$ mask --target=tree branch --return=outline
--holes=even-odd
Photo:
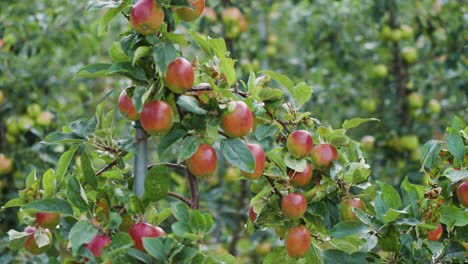
[[[168,194],[167,195],[174,198],[178,199],[186,204],[190,207],[192,207],[192,202],[188,199],[180,194],[173,192],[168,192]]]
[[[191,208],[194,209],[199,209],[199,199],[200,201],[197,179],[189,170],[186,170],[186,173],[188,177],[190,189],[191,189]]]
[[[281,198],[283,198],[283,196],[276,187],[274,181],[271,177],[267,176],[264,173],[263,175],[268,181],[273,188],[274,192]]]
[[[156,166],[157,166],[161,165],[166,166],[173,169],[180,169],[184,170],[188,168],[184,165],[175,163],[154,163],[156,164],[152,164],[148,166],[148,170]]]
[[[127,154],[127,152],[126,151],[122,151],[118,156],[120,157],[115,159],[110,163],[108,164],[104,167],[98,171],[96,172],[96,176],[98,176],[102,174],[106,171],[110,169],[111,168],[116,165],[119,159]]]
[[[272,113],[266,109],[265,109],[267,114],[274,120],[278,122],[278,123],[282,125],[282,126],[288,134],[291,133],[291,132],[287,126],[287,124],[281,120],[275,119]]]

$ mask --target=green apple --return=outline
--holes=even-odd
[[[41,108],[39,104],[35,103],[30,105],[27,107],[27,113],[29,117],[33,119],[37,117],[40,113],[41,112]]]
[[[368,98],[370,99],[365,99],[361,100],[361,106],[365,111],[369,113],[373,113],[376,109],[377,108],[377,104],[375,100]]]
[[[51,112],[47,111],[44,111],[39,114],[36,119],[36,123],[37,125],[46,127],[50,125],[54,116]]]
[[[21,116],[18,120],[18,125],[21,131],[27,131],[33,127],[34,126],[34,122],[29,116],[23,115],[25,116]]]
[[[412,109],[419,109],[423,106],[424,102],[424,99],[422,95],[417,92],[412,92],[412,93],[408,95],[408,106]]]
[[[7,132],[5,136],[6,140],[9,144],[15,144],[16,142],[16,136],[11,134]]]
[[[14,116],[8,119],[6,123],[7,125],[7,133],[13,136],[18,135],[20,131],[18,123],[18,118]]]
[[[430,99],[432,100],[429,100],[428,104],[428,108],[430,112],[435,114],[440,113],[441,109],[441,106],[438,100],[434,99]]]
[[[376,64],[378,65],[374,65],[372,69],[372,75],[377,78],[385,78],[388,74],[388,70],[386,66],[387,65],[381,64]]]
[[[402,25],[401,28],[401,35],[402,39],[412,39],[414,37],[414,33],[412,28],[410,26],[406,25]]]
[[[418,54],[417,50],[413,47],[407,47],[403,49],[402,54],[403,59],[408,63],[411,64],[415,63],[418,59]]]
[[[400,138],[400,143],[402,147],[403,148],[407,150],[413,151],[417,149],[419,146],[419,140],[417,136],[415,135],[405,135]]]
[[[361,138],[361,143],[366,151],[370,151],[374,149],[375,142],[375,138],[371,135],[367,135]]]
[[[397,42],[401,40],[402,38],[402,31],[399,29],[393,29],[391,33],[390,38],[392,41]]]
[[[384,41],[390,40],[391,39],[392,29],[388,26],[384,26],[381,31],[379,35],[380,39]]]

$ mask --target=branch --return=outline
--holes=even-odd
[[[266,109],[265,109],[267,114],[274,120],[281,124],[285,130],[288,134],[291,133],[291,132],[287,126],[288,125],[284,122],[280,120],[275,119],[272,113]]]
[[[178,199],[186,204],[190,207],[192,207],[192,202],[188,199],[180,194],[173,192],[168,192],[167,195],[174,198]]]
[[[96,176],[98,176],[102,174],[106,171],[108,170],[117,164],[119,159],[127,154],[127,152],[126,151],[122,151],[118,156],[119,157],[115,159],[110,163],[108,164],[97,172],[96,171]]]
[[[274,181],[271,177],[267,176],[264,173],[263,175],[268,181],[273,188],[274,192],[281,198],[283,198],[283,196],[276,187]]]
[[[175,163],[154,163],[156,164],[152,164],[148,166],[148,170],[156,166],[157,166],[161,165],[166,166],[173,169],[182,169],[184,170],[188,168],[184,165]]]
[[[200,198],[199,193],[197,179],[191,172],[187,170],[186,172],[188,177],[190,189],[191,189],[191,208],[194,209],[199,209],[199,202]]]

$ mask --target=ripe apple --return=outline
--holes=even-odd
[[[439,241],[442,236],[443,232],[443,228],[441,224],[439,223],[437,227],[435,229],[428,232],[427,233],[427,239],[433,241]]]
[[[0,174],[7,174],[11,172],[13,168],[13,161],[7,157],[2,153],[0,153]]]
[[[177,94],[181,94],[188,90],[192,88],[194,83],[194,71],[191,63],[187,60],[181,57],[179,57],[174,60],[168,65],[165,80],[165,85],[173,92]]]
[[[60,213],[39,212],[38,212],[36,214],[36,223],[40,226],[44,228],[53,229],[55,229],[58,224],[59,224],[60,220]]]
[[[314,166],[318,168],[327,168],[331,167],[332,163],[334,160],[338,160],[338,154],[337,150],[333,145],[324,143],[324,144],[315,145],[311,152],[311,155]]]
[[[37,125],[45,127],[49,126],[52,122],[53,117],[54,119],[54,114],[48,111],[43,111],[45,112],[41,112],[37,117],[35,121]]]
[[[246,136],[252,130],[254,118],[253,114],[247,105],[242,101],[236,101],[234,102],[229,102],[227,108],[223,114],[221,118],[221,127],[225,133],[229,136],[234,138]]]
[[[468,208],[468,181],[465,181],[458,186],[457,191],[457,197],[460,202],[463,206]]]
[[[24,246],[26,250],[32,254],[37,255],[39,255],[47,251],[50,247],[52,243],[52,236],[51,232],[47,229],[44,229],[44,233],[46,234],[49,239],[49,244],[39,247],[34,237],[36,230],[34,227],[27,227],[24,231],[31,234],[27,239]]]
[[[434,99],[430,99],[428,103],[428,107],[431,113],[437,114],[440,113],[441,109],[441,106],[438,100]]]
[[[388,74],[388,70],[386,66],[387,65],[382,64],[378,64],[373,66],[372,71],[373,76],[375,76],[377,78],[385,78]]]
[[[143,35],[148,35],[156,33],[160,28],[164,20],[164,12],[162,8],[153,0],[139,0],[132,8],[130,14],[130,22],[134,30]]]
[[[342,221],[351,220],[359,220],[353,211],[353,208],[358,208],[362,210],[366,209],[364,202],[359,198],[347,198],[342,201],[339,206]]]
[[[266,157],[263,148],[258,144],[250,143],[252,144],[247,144],[247,146],[251,152],[254,158],[255,162],[255,169],[253,173],[251,173],[243,172],[243,174],[246,178],[251,179],[257,179],[263,175],[264,167],[265,167]]]
[[[290,182],[293,186],[297,187],[301,187],[306,185],[310,182],[312,178],[313,170],[312,166],[308,163],[307,163],[306,167],[303,172],[299,172],[292,170],[288,173],[289,179],[290,177]]]
[[[205,0],[189,0],[190,5],[191,5],[194,9],[187,7],[179,7],[175,8],[175,11],[178,16],[181,20],[189,22],[195,20],[202,14],[205,7]]]
[[[374,149],[375,142],[375,138],[374,137],[370,135],[367,135],[361,138],[361,143],[363,146],[365,150],[370,151]]]
[[[209,22],[213,23],[217,21],[217,15],[215,11],[211,8],[209,7],[205,7],[203,14],[203,15]]]
[[[100,235],[96,235],[90,242],[85,245],[85,247],[89,249],[95,257],[101,257],[102,253],[102,249],[107,245],[111,243],[111,239],[107,236],[102,234]]]
[[[375,100],[373,99],[362,99],[361,102],[361,106],[365,111],[369,113],[373,113],[376,109],[377,108],[377,104]]]
[[[408,63],[411,64],[415,63],[418,59],[418,54],[417,50],[413,47],[407,47],[403,49],[402,54],[403,59]]]
[[[304,257],[308,250],[311,244],[311,239],[310,234],[308,230],[305,226],[301,225],[296,227],[291,227],[288,232],[285,239],[285,245],[287,253],[290,257],[300,257],[298,258]]]
[[[212,175],[216,171],[217,165],[217,156],[216,152],[210,145],[206,144],[200,144],[196,152],[189,158],[186,162],[188,169],[194,176],[199,177],[206,177]]]
[[[150,225],[151,224],[141,222],[137,222],[139,223],[135,223],[129,230],[129,233],[131,237],[134,241],[134,247],[142,251],[145,251],[142,239],[145,237],[155,237],[166,236],[166,234],[163,229],[159,227]]]
[[[296,130],[289,134],[288,138],[287,139],[287,148],[289,153],[296,158],[302,158],[310,154],[314,143],[312,138],[309,132],[305,130]]]
[[[40,114],[41,110],[41,108],[39,104],[35,103],[30,105],[27,108],[27,113],[30,118],[34,119]]]
[[[248,211],[248,215],[251,222],[254,223],[257,217],[257,215],[254,211],[253,207],[251,206],[250,206]]]
[[[165,134],[170,131],[172,127],[173,117],[173,112],[169,104],[163,101],[157,100],[146,103],[143,108],[140,117],[140,121],[142,126],[149,134],[154,135],[160,135]]]
[[[139,118],[139,114],[134,106],[133,102],[131,97],[128,96],[126,90],[124,89],[121,93],[118,100],[118,104],[120,113],[128,119],[131,120],[138,120]]]
[[[296,193],[290,193],[282,198],[281,203],[281,208],[284,214],[287,218],[295,220],[301,218],[304,214],[307,208],[307,202],[305,198],[302,194]]]

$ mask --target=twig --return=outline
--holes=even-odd
[[[180,194],[173,192],[168,192],[167,194],[168,196],[173,197],[177,199],[178,199],[186,204],[190,207],[192,207],[192,203],[189,199],[185,197]]]
[[[226,138],[230,138],[231,137],[227,135],[224,131],[218,130],[218,133],[226,137]]]
[[[266,109],[265,109],[267,114],[274,120],[276,121],[283,126],[283,127],[288,134],[291,133],[291,132],[287,126],[287,124],[280,120],[274,118],[273,114],[269,111]]]
[[[123,151],[118,155],[119,157],[115,159],[110,163],[108,164],[104,167],[98,171],[96,172],[96,176],[98,176],[102,174],[117,164],[119,159],[127,154],[127,152],[125,151]]]
[[[268,181],[273,188],[274,192],[281,198],[283,198],[283,196],[276,187],[274,182],[273,179],[268,176],[267,177],[264,173],[263,175]]]
[[[184,170],[188,168],[184,165],[175,163],[154,163],[156,164],[152,164],[148,166],[148,170],[156,166],[157,166],[161,165],[166,166],[170,168],[177,169],[182,169]]]

